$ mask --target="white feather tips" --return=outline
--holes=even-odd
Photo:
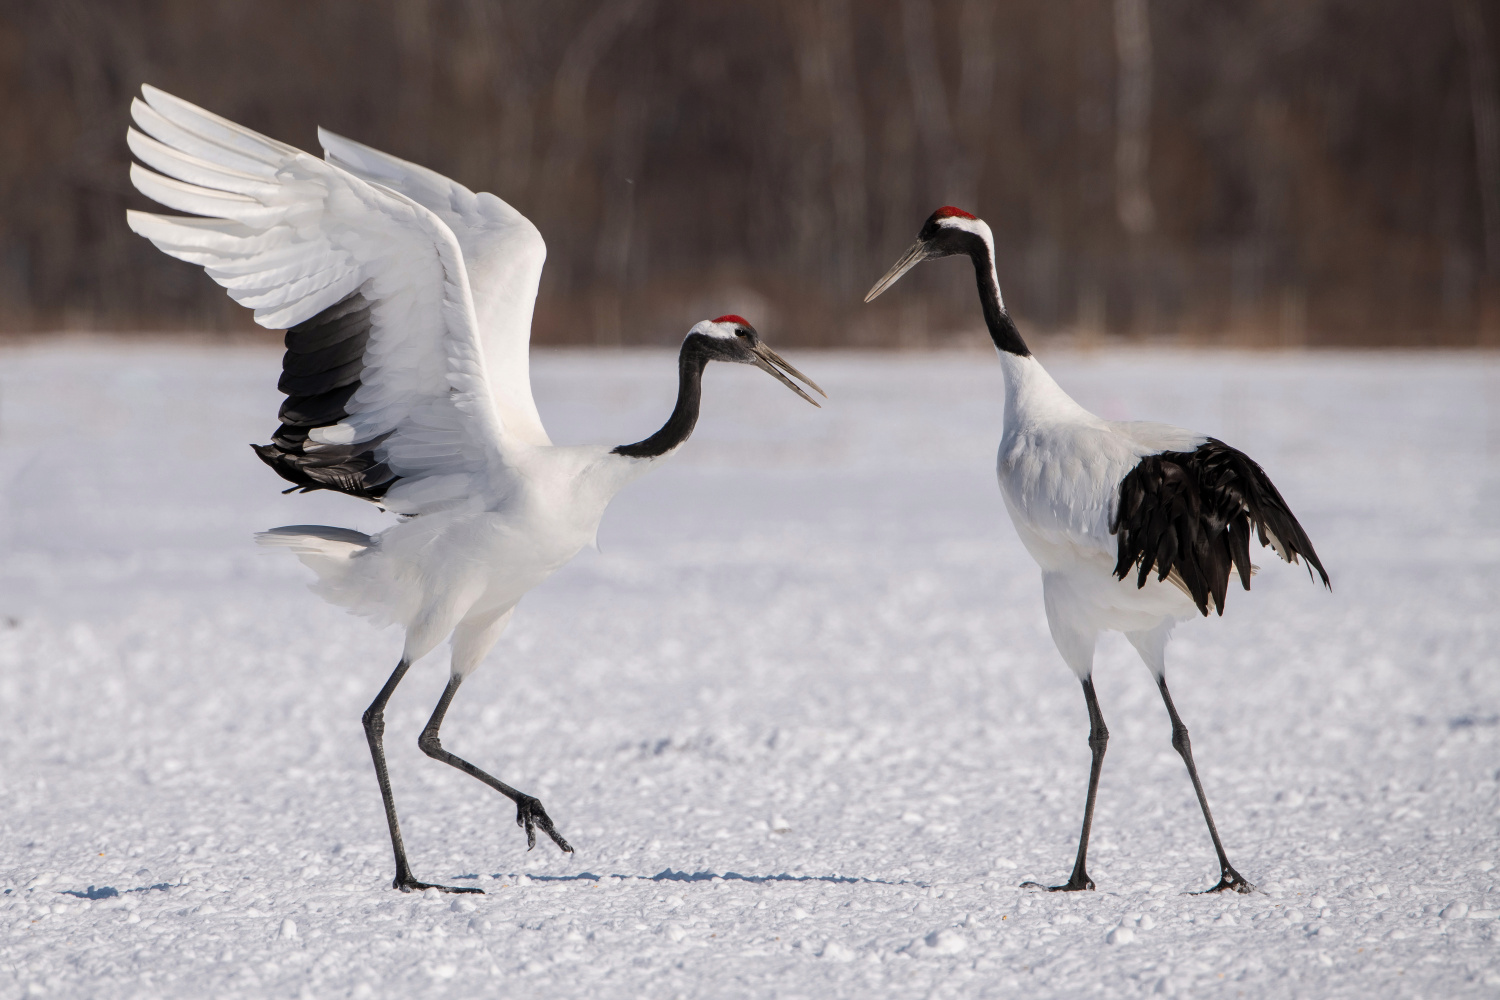
[[[289,145],[270,138],[205,110],[148,84],[143,84],[142,93],[147,104],[163,118],[215,143],[253,158],[272,163],[279,157],[298,155],[301,151]]]
[[[309,439],[319,444],[334,445],[347,445],[355,442],[355,430],[352,425],[342,422],[331,426],[314,428],[308,432]]]

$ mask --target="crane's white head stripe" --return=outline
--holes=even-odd
[[[945,229],[965,231],[978,236],[993,249],[993,236],[990,227],[981,219],[970,217],[964,217],[955,215],[938,219],[936,224]]]
[[[721,339],[733,339],[740,328],[751,328],[749,322],[738,315],[729,314],[713,320],[703,320],[696,324],[690,332]]]

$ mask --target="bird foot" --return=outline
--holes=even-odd
[[[521,793],[516,799],[517,809],[516,823],[525,829],[528,845],[528,852],[536,846],[536,829],[539,828],[550,837],[564,853],[573,853],[574,849],[555,829],[553,823],[538,799]]]
[[[416,880],[408,874],[404,876],[398,875],[393,881],[393,887],[403,892],[419,892],[429,889],[435,889],[444,893],[467,894],[484,894],[483,890],[477,886],[467,887],[455,887],[424,883]]]
[[[1247,894],[1255,892],[1257,888],[1245,879],[1231,867],[1226,866],[1223,870],[1219,883],[1209,889],[1191,894],[1198,895],[1211,894],[1231,890],[1238,893]]]
[[[1027,888],[1041,889],[1051,892],[1095,891],[1095,885],[1092,879],[1085,873],[1080,876],[1075,874],[1068,882],[1060,885],[1049,886],[1033,881],[1023,882],[1020,887]]]

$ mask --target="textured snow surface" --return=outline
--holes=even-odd
[[[252,531],[297,522],[379,528],[383,515],[347,497],[278,495],[281,484],[248,450],[274,429],[275,350],[81,342],[0,351],[0,996],[217,997],[1451,997],[1500,995],[1500,610],[1500,362],[1486,355],[1043,353],[1062,386],[1103,416],[1173,421],[1226,439],[1262,462],[1307,528],[1335,581],[1332,595],[1263,551],[1253,593],[1231,591],[1225,618],[1184,624],[1169,651],[1169,676],[1233,862],[1262,893],[1192,897],[1217,877],[1210,844],[1151,679],[1120,636],[1102,642],[1095,676],[1110,732],[1090,865],[1098,892],[1054,895],[1017,888],[1022,880],[1062,881],[1070,868],[1089,764],[1083,699],[1047,637],[1037,571],[1013,535],[992,478],[1003,403],[999,369],[990,355],[791,355],[833,398],[818,412],[751,368],[710,368],[700,431],[678,456],[617,499],[592,550],[523,601],[512,629],[458,696],[444,730],[444,745],[541,798],[578,854],[526,849],[506,800],[419,752],[414,741],[447,677],[441,653],[414,668],[387,712],[392,776],[417,877],[484,887],[487,896],[400,895],[359,716],[396,661],[401,639],[317,602],[296,560],[252,546]],[[669,354],[549,354],[535,359],[536,395],[556,441],[637,441],[662,422],[676,387]]]

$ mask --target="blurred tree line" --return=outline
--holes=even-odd
[[[907,279],[920,286],[864,307],[859,300],[937,205],[955,204],[983,215],[996,230],[1001,284],[1024,328],[1271,344],[1468,344],[1500,341],[1500,6],[1492,0],[293,0],[9,0],[0,9],[0,329],[246,329],[249,318],[196,268],[170,260],[124,228],[125,207],[151,207],[129,187],[124,137],[130,100],[144,80],[285,141],[316,150],[316,123],[501,195],[535,220],[550,245],[535,334],[542,343],[666,343],[701,316],[742,311],[782,344],[922,345],[978,323],[967,267],[924,268]]]

